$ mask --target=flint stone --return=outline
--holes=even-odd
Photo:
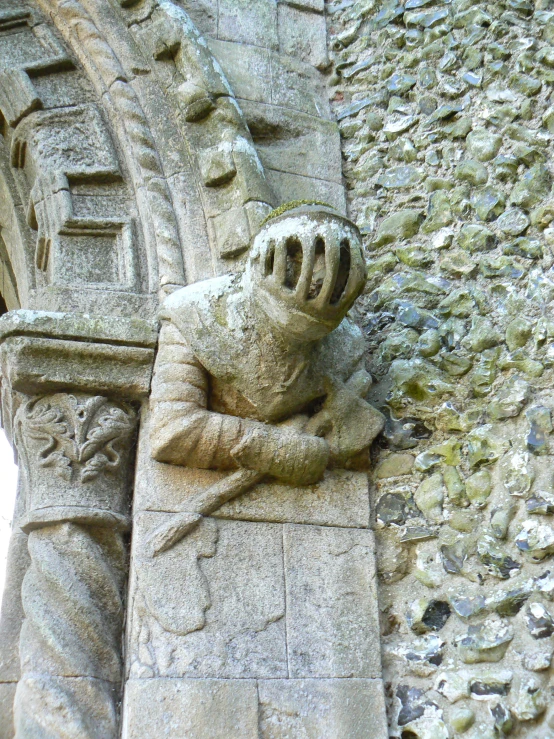
[[[531,520],[527,520],[522,524],[522,528],[516,537],[515,542],[518,548],[529,556],[531,560],[537,562],[542,560],[554,553],[554,530],[548,524]]]
[[[378,614],[375,577],[374,540],[372,532],[309,526],[287,525],[284,531],[284,547],[287,600],[287,638],[290,675],[295,678],[326,677],[332,678],[349,677],[377,678],[381,675]]]
[[[471,697],[477,700],[487,700],[494,697],[507,695],[510,689],[512,678],[512,673],[508,671],[495,673],[495,672],[481,674],[473,677],[470,682],[470,691]]]
[[[450,719],[450,724],[455,731],[462,733],[468,730],[474,723],[476,718],[474,711],[468,708],[463,708],[452,712]]]
[[[124,709],[127,718],[125,735],[127,739],[142,739],[147,736],[171,739],[178,736],[200,739],[259,739],[258,726],[258,700],[256,682],[252,680],[242,680],[170,679],[158,678],[146,680],[131,680],[126,684]]]
[[[508,622],[496,621],[487,621],[482,624],[470,626],[466,636],[456,638],[455,643],[463,663],[472,664],[483,662],[498,662],[503,658],[509,645],[514,637],[513,629]]]
[[[542,639],[550,637],[554,632],[554,620],[549,612],[544,605],[538,602],[533,602],[526,608],[525,621],[530,634],[535,639]]]
[[[536,719],[543,714],[547,707],[547,699],[545,694],[541,687],[541,684],[536,677],[529,677],[522,680],[518,691],[514,699],[512,710],[517,719],[521,721],[531,721]]]
[[[477,160],[483,162],[489,161],[497,155],[502,145],[502,137],[484,129],[480,129],[474,131],[469,134],[466,140],[468,150],[472,157]]]
[[[458,670],[456,671],[440,673],[437,677],[435,685],[436,690],[449,700],[450,703],[455,703],[470,696],[469,689],[469,681],[470,677],[468,672],[464,670]]]
[[[521,568],[520,564],[512,559],[499,545],[497,541],[489,535],[485,534],[479,540],[477,547],[477,552],[480,560],[485,566],[490,574],[501,579],[508,579],[513,576],[513,573]]]
[[[475,224],[465,224],[462,228],[457,238],[457,242],[460,247],[472,253],[489,251],[495,248],[497,241],[497,237],[488,229],[482,226]]]
[[[392,454],[381,462],[377,468],[375,474],[377,479],[384,479],[392,477],[407,475],[411,473],[414,463],[414,459],[413,455],[407,454]]]
[[[410,628],[417,634],[422,634],[431,631],[439,631],[446,623],[451,613],[450,607],[446,601],[434,600],[428,600],[425,598],[421,598],[411,604],[406,616]]]
[[[296,736],[305,739],[385,739],[387,732],[383,685],[381,680],[358,679],[340,680],[290,680],[258,681],[260,712],[260,739],[289,739]]]
[[[375,241],[375,246],[380,246],[400,240],[409,238],[417,233],[423,219],[421,211],[416,210],[406,209],[398,212],[386,218],[381,224],[378,230]]]
[[[520,181],[515,186],[510,195],[510,202],[517,206],[526,209],[532,208],[548,195],[551,183],[551,176],[549,171],[543,164],[539,164],[532,167],[525,173]]]
[[[466,160],[457,166],[455,173],[456,178],[460,180],[469,182],[471,185],[476,186],[485,185],[489,179],[488,171],[483,164],[475,160]]]
[[[530,221],[528,217],[521,209],[514,208],[504,212],[497,220],[496,223],[499,229],[505,233],[512,236],[519,236],[526,231],[530,224]]]
[[[407,507],[407,502],[405,496],[400,493],[387,493],[378,500],[376,507],[376,516],[379,523],[386,526],[392,524],[400,525],[404,523],[408,514]]]
[[[549,649],[543,650],[536,652],[526,653],[523,658],[523,665],[525,669],[535,672],[542,672],[548,670],[550,667],[552,662],[553,652],[551,648]]]
[[[422,171],[410,165],[394,167],[389,168],[386,172],[378,177],[377,184],[387,189],[403,189],[415,186],[420,183],[424,176]]]

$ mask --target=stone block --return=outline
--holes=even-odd
[[[269,103],[271,96],[271,79],[270,54],[268,50],[260,47],[210,39],[208,43],[211,50],[219,62],[227,78],[236,97],[242,99]]]
[[[240,100],[240,104],[251,132],[262,163],[266,168],[321,180],[326,180],[342,184],[342,162],[340,152],[340,137],[338,126],[333,122],[277,106]]]
[[[0,353],[1,366],[13,389],[28,394],[62,391],[82,391],[112,394],[119,391],[126,398],[136,398],[147,395],[154,356],[153,350],[140,347],[130,347],[21,336],[12,336],[3,341]]]
[[[179,737],[190,739],[258,739],[258,705],[256,683],[250,680],[183,680],[156,679],[152,680],[130,680],[126,686],[124,710],[127,717],[123,731],[123,739],[149,739],[154,736],[160,739],[175,739]]]
[[[15,127],[20,120],[31,112],[42,107],[42,103],[28,75],[21,69],[5,70],[0,71],[0,111],[10,126]]]
[[[277,0],[220,0],[219,9],[218,38],[222,40],[236,41],[242,43],[273,49],[278,49],[277,20]]]
[[[12,141],[11,156],[13,166],[23,168],[30,158],[37,169],[38,163],[48,161],[50,170],[58,170],[68,175],[101,179],[107,177],[120,178],[119,166],[112,141],[96,105],[86,104],[67,109],[46,111],[36,111],[28,115],[17,128]]]
[[[278,22],[279,48],[282,53],[299,58],[302,61],[310,64],[319,69],[325,69],[329,64],[327,49],[326,20],[323,15],[281,3],[278,10]]]
[[[260,483],[253,490],[226,504],[217,513],[217,517],[222,518],[275,523],[295,523],[360,528],[366,528],[369,524],[369,494],[366,474],[349,471],[334,470],[327,472],[320,483],[307,487],[296,487],[275,483]],[[151,458],[149,442],[149,413],[145,410],[139,441],[138,464],[141,472],[136,481],[134,504],[136,511],[155,511],[178,512],[187,510],[187,501],[202,490],[222,479],[223,474],[214,471],[194,469],[156,462]]]
[[[6,572],[6,580],[3,595],[0,619],[0,681],[18,681],[20,674],[19,649],[19,637],[24,616],[21,600],[21,590],[23,578],[30,563],[30,559],[27,547],[27,536],[16,530],[11,537],[8,553]]]
[[[30,739],[44,739],[48,737],[70,737],[94,736],[100,739],[112,739],[117,736],[118,717],[115,705],[120,688],[119,684],[113,684],[100,680],[82,677],[54,677],[47,674],[36,674],[22,679],[18,684],[14,704],[14,722],[17,727],[17,735]]]
[[[250,241],[250,232],[248,220],[244,207],[240,207],[232,208],[211,219],[212,226],[215,232],[215,240],[217,248],[218,256],[223,259],[233,258],[239,255],[248,248]]]
[[[198,156],[200,169],[204,184],[208,187],[216,187],[226,183],[236,175],[236,168],[232,152],[229,147],[215,146],[200,152]]]
[[[130,647],[131,677],[167,677],[224,678],[287,677],[285,622],[285,601],[281,526],[274,524],[205,519],[199,527],[168,551],[152,559],[148,543],[149,537],[160,524],[168,521],[170,514],[142,513],[137,519],[134,531],[134,564]]]
[[[0,683],[0,739],[13,739],[15,732],[13,721],[13,705],[17,683]]]
[[[271,53],[271,102],[275,105],[292,108],[317,117],[331,118],[327,89],[324,76],[311,65],[291,56],[275,53]]]
[[[3,33],[0,38],[0,57],[3,69],[16,68],[21,70],[38,72],[57,71],[61,69],[73,68],[73,64],[58,40],[48,25],[44,23],[38,23],[31,28],[29,12],[25,13],[15,9],[3,8],[2,12],[7,14],[0,19],[0,28],[3,24],[6,31],[14,23],[19,26],[17,34],[13,32]]]
[[[290,680],[258,681],[260,712],[260,739],[290,739],[298,737],[305,739],[385,739],[388,735],[383,685],[381,680],[360,679],[338,680]]]
[[[180,4],[190,17],[193,22],[200,32],[204,35],[217,36],[217,3],[214,3],[213,0],[181,0]]]
[[[308,488],[287,486],[274,483],[264,483],[259,485],[252,491],[224,505],[217,513],[217,517],[257,521],[290,522],[360,528],[369,527],[369,494],[366,474],[341,470],[337,470],[327,473],[321,482]]]
[[[380,634],[378,614],[373,532],[367,531],[307,526],[287,525],[284,532],[284,546],[287,600],[287,637],[290,677],[371,678],[381,677]]]
[[[266,176],[279,202],[287,202],[291,200],[317,200],[327,203],[342,213],[346,213],[346,202],[343,184],[326,180],[320,180],[270,169],[266,169]]]

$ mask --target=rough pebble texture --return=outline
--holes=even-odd
[[[373,400],[389,417],[383,440],[375,452],[373,503],[378,541],[382,643],[391,738],[412,739],[519,737],[547,738],[554,735],[552,659],[554,597],[554,480],[552,418],[554,407],[554,212],[552,150],[554,130],[554,4],[551,0],[478,2],[474,0],[341,0],[327,3],[329,42],[333,66],[329,73],[331,102],[340,125],[350,213],[364,233],[370,278],[356,315],[370,343],[370,366],[374,377]]]

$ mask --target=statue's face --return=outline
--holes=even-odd
[[[362,290],[366,280],[365,267],[359,232],[354,224],[330,210],[317,206],[301,206],[269,221],[261,230],[254,242],[249,272],[252,289],[256,301],[272,323],[296,338],[310,341],[320,339],[338,326]]]

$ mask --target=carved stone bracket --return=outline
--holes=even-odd
[[[1,357],[4,382],[2,389],[3,421],[14,438],[19,458],[21,477],[18,529],[28,535],[30,566],[23,578],[21,592],[24,617],[19,642],[21,672],[13,706],[17,739],[42,736],[116,739],[118,728],[118,707],[122,665],[121,643],[125,609],[124,598],[128,559],[126,537],[129,521],[133,447],[140,401],[148,391],[156,334],[154,325],[138,320],[89,319],[83,316],[17,311],[0,320]]]

